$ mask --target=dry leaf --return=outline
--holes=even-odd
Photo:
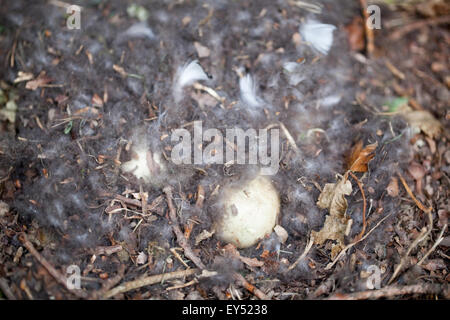
[[[233,244],[229,244],[222,248],[226,251],[225,252],[237,258],[247,265],[251,267],[260,267],[264,265],[264,262],[260,261],[255,258],[250,258],[241,256],[239,252]]]
[[[52,81],[52,79],[47,76],[45,71],[42,71],[36,79],[32,80],[27,82],[25,88],[31,90],[36,90],[36,89],[44,86]]]
[[[211,232],[210,232],[207,230],[203,230],[200,234],[196,236],[195,240],[195,244],[197,245],[201,242],[209,238],[214,234],[214,230]]]
[[[183,27],[184,27],[190,23],[192,19],[190,16],[186,16],[182,19],[182,23]]]
[[[210,54],[210,49],[202,45],[198,42],[194,42],[194,45],[196,49],[197,53],[200,59],[201,58],[208,57]]]
[[[103,107],[103,101],[98,94],[95,93],[92,98],[91,101],[94,106],[98,106]]]
[[[27,73],[19,70],[17,78],[14,81],[14,83],[17,83],[30,80],[34,77],[32,73]]]
[[[425,133],[425,134],[431,138],[435,138],[439,136],[442,130],[442,126],[440,122],[429,112],[425,110],[418,110],[416,111],[407,111],[403,113],[403,116],[410,126],[414,128],[419,129]],[[410,108],[407,109],[411,110]]]
[[[274,231],[277,235],[281,243],[285,243],[286,242],[288,238],[288,234],[286,230],[281,226],[280,225],[276,225],[274,228]]]
[[[354,146],[350,155],[347,162],[347,166],[351,172],[368,172],[368,164],[375,156],[374,152],[378,144],[377,142],[373,144],[367,145],[364,149],[362,139]]]
[[[147,256],[144,252],[140,252],[137,257],[136,262],[138,265],[145,264],[147,261]]]
[[[92,107],[84,107],[74,112],[74,115],[82,115],[80,114],[91,116],[98,117],[96,118],[100,117],[99,112],[98,110]]]
[[[329,210],[330,215],[337,216],[341,217],[345,215],[348,206],[347,201],[345,198],[345,195],[350,195],[352,191],[352,187],[351,183],[346,176],[337,183],[331,183],[325,184],[322,192],[319,197],[317,204],[320,208]]]
[[[393,197],[397,197],[399,193],[398,180],[396,177],[392,177],[390,182],[386,189],[387,192],[389,196]]]
[[[312,230],[312,234],[315,244],[322,244],[327,240],[334,240],[338,243],[332,246],[331,257],[333,260],[344,247],[344,238],[349,218],[346,216],[346,212],[348,205],[345,196],[351,194],[352,190],[351,182],[347,178],[347,174],[337,183],[326,184],[322,192],[319,197],[317,204],[320,208],[329,210],[329,215],[327,215],[323,228],[318,232]]]

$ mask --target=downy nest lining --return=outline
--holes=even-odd
[[[280,200],[278,192],[268,177],[263,175],[259,175],[251,180],[241,185],[230,184],[223,189],[220,201],[221,217],[216,220],[214,227],[218,238],[224,242],[231,243],[239,248],[246,248],[255,244],[267,235],[271,234],[277,221],[280,210]]]

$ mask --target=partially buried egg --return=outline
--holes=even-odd
[[[222,213],[216,223],[215,227],[218,238],[226,242],[234,244],[237,248],[246,248],[252,246],[267,235],[271,233],[277,221],[280,210],[280,201],[279,194],[269,178],[265,176],[260,175],[241,186],[231,185],[224,188],[220,201]]]

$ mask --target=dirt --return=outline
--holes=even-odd
[[[0,299],[44,299],[111,298],[120,299],[318,299],[331,298],[448,299],[450,237],[448,231],[450,171],[449,126],[449,1],[437,1],[435,6],[425,4],[381,5],[382,29],[374,30],[375,51],[367,52],[360,3],[324,1],[319,15],[286,1],[215,2],[179,1],[95,1],[80,3],[83,7],[80,31],[67,29],[64,1],[13,1],[0,5],[0,86],[3,100],[0,109],[0,133]],[[273,232],[255,246],[239,250],[218,240],[212,232],[213,221],[221,216],[217,201],[223,184],[242,184],[254,175],[254,165],[176,165],[167,161],[166,166],[151,183],[144,183],[119,167],[133,157],[129,147],[137,127],[144,131],[150,151],[159,150],[167,159],[173,146],[169,135],[180,126],[192,130],[191,121],[202,120],[204,128],[262,128],[281,122],[294,139],[295,148],[284,133],[279,172],[270,178],[280,194],[281,214],[278,223],[287,234],[287,240]],[[187,88],[178,102],[172,86],[179,67],[196,58],[212,79],[202,82],[224,99],[220,101],[200,89]],[[302,42],[298,26],[310,17],[335,25],[334,44],[326,56]],[[354,187],[346,197],[345,214],[318,207],[317,202],[326,184],[340,182],[343,175]],[[258,81],[257,92],[267,104],[263,110],[248,110],[239,97],[239,73],[251,73]],[[148,276],[192,269],[200,266],[208,270],[109,295],[115,286]],[[350,152],[360,140],[364,146],[377,143],[368,164],[348,175]],[[341,233],[310,246],[311,235],[319,232],[332,214],[345,223]],[[294,86],[282,71],[283,62],[304,60],[304,80]],[[81,271],[81,289],[71,290],[65,285],[71,265]],[[146,28],[129,9],[133,4],[147,9]],[[143,34],[138,37],[125,31],[138,24]],[[379,270],[379,291],[368,283]],[[169,211],[171,200],[177,213]],[[348,244],[344,256],[337,256]],[[165,192],[170,185],[173,196]]]

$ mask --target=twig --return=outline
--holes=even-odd
[[[170,186],[163,189],[163,190],[166,195],[168,207],[169,207],[169,216],[173,226],[172,226],[178,242],[179,246],[183,248],[186,257],[190,259],[197,267],[201,269],[205,269],[205,266],[200,259],[192,250],[188,242],[180,228],[178,222],[175,208],[173,204],[172,188]]]
[[[431,231],[430,227],[428,231],[426,227],[424,227],[419,235],[413,242],[410,246],[405,254],[401,259],[400,263],[395,269],[393,274],[389,280],[388,283],[390,285],[397,276],[403,267],[406,263],[408,257],[412,250],[422,241],[426,238]]]
[[[127,282],[116,287],[111,290],[107,291],[103,296],[104,300],[110,298],[118,294],[123,293],[146,286],[151,285],[158,283],[162,281],[186,277],[194,274],[200,270],[194,268],[193,269],[189,269],[156,275],[149,276],[145,277],[135,280]]]
[[[203,186],[202,185],[198,185],[198,189],[197,196],[196,205],[195,203],[196,208],[201,209],[203,208],[203,205],[205,197],[205,190]]]
[[[233,277],[238,283],[240,285],[261,300],[270,300],[269,297],[260,290],[251,284],[240,274],[236,272],[233,275]]]
[[[431,212],[433,208],[431,207],[426,208],[414,195],[408,185],[400,172],[398,170],[397,174],[399,177],[405,189],[409,195],[413,200],[418,207],[423,211],[427,213],[429,213]]]
[[[269,130],[273,128],[278,126],[281,128],[289,143],[296,153],[298,154],[301,152],[296,144],[294,139],[290,133],[282,122],[277,122],[279,123],[274,123],[269,125],[264,129]]]
[[[365,28],[366,42],[366,50],[369,57],[370,58],[372,58],[375,51],[374,37],[374,33],[372,29],[368,26],[367,22],[369,18],[369,15],[367,11],[367,0],[360,0],[360,4],[362,8],[365,23],[364,24]]]
[[[80,298],[87,298],[87,294],[84,292],[78,290],[74,290],[68,287],[68,282],[65,276],[64,276],[57,270],[41,255],[39,253],[34,247],[32,243],[28,240],[25,233],[20,233],[18,237],[22,243],[27,249],[49,273],[51,275],[62,285],[68,290],[75,295]]]
[[[190,268],[189,265],[188,266],[186,262],[184,262],[184,261],[178,253],[175,248],[171,248],[170,251],[171,252],[172,252],[177,259],[178,260],[187,268]]]
[[[178,289],[184,288],[198,283],[198,280],[196,279],[194,279],[190,281],[181,285],[178,285],[166,288],[166,292],[167,291]]]
[[[397,68],[388,60],[386,58],[385,63],[386,67],[390,70],[393,75],[397,77],[401,80],[405,80],[405,74],[402,72]]]
[[[397,295],[416,294],[442,294],[447,300],[449,297],[448,284],[443,285],[435,284],[415,284],[417,285],[402,286],[404,287],[394,286],[388,286],[381,289],[374,290],[370,290],[359,292],[347,294],[336,294],[326,299],[328,300],[355,300],[370,299],[374,299],[397,296]]]
[[[125,270],[126,268],[124,264],[121,264],[119,267],[118,274],[113,277],[109,279],[103,284],[102,288],[97,291],[94,292],[91,296],[92,299],[98,299],[104,296],[106,292],[110,290],[111,288],[119,283],[124,276]]]
[[[120,245],[115,245],[113,246],[100,246],[96,248],[95,247],[94,254],[97,255],[105,255],[109,256],[122,250],[124,248]]]
[[[220,106],[223,110],[225,108],[224,105],[223,105],[226,99],[225,98],[220,96],[215,90],[209,87],[203,85],[199,83],[195,83],[194,82],[193,87],[198,90],[204,91],[214,98],[215,99],[220,102]]]
[[[438,238],[435,243],[430,249],[423,257],[418,263],[419,266],[423,263],[426,258],[431,254],[442,241],[444,239],[443,235],[446,230],[448,225],[446,224],[445,224],[441,231],[441,232],[438,237]]]
[[[10,300],[17,300],[17,299],[11,290],[8,284],[6,279],[2,278],[0,278],[0,289],[6,297]]]
[[[314,242],[314,238],[313,238],[312,234],[311,234],[308,242],[304,250],[304,251],[294,263],[290,266],[288,268],[286,271],[287,272],[291,271],[293,269],[297,266],[300,261],[304,259],[310,250]]]
[[[399,265],[395,269],[393,274],[390,279],[388,283],[389,285],[395,279],[403,267],[406,263],[408,257],[412,250],[422,241],[428,237],[432,230],[433,224],[433,220],[431,212],[433,207],[426,208],[420,201],[416,199],[403,177],[399,170],[397,173],[403,185],[407,192],[414,201],[419,208],[427,214],[429,222],[429,227],[424,227],[419,235],[410,246],[405,254],[402,258]]]
[[[398,40],[403,37],[407,34],[415,30],[420,29],[429,25],[434,25],[450,23],[450,16],[449,15],[436,18],[415,22],[404,26],[391,33],[390,38],[395,41]]]
[[[196,209],[202,210],[204,202],[205,196],[205,191],[203,186],[202,185],[198,185],[197,198],[195,205]],[[184,235],[187,240],[189,240],[191,234],[194,226],[194,220],[190,219],[189,219],[188,223],[185,226]]]
[[[361,183],[359,179],[350,171],[349,172],[350,174],[357,183],[362,195],[363,201],[363,213],[362,211],[363,224],[362,229],[358,236],[355,239],[355,241],[358,241],[360,239],[361,239],[365,232],[366,228],[366,199],[364,191]]]
[[[392,213],[390,213],[380,220],[366,235],[359,240],[356,241],[351,243],[344,248],[338,255],[333,262],[329,263],[325,268],[325,270],[328,270],[332,268],[343,255],[345,255],[346,251],[355,245],[364,240],[378,227],[381,223],[389,217]]]

